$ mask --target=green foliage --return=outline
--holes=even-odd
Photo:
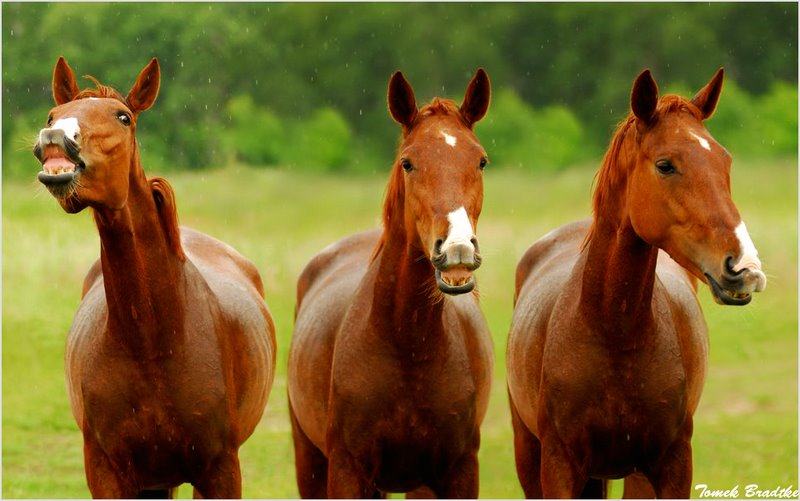
[[[284,133],[280,118],[271,111],[256,105],[250,95],[239,95],[229,101],[226,108],[229,115],[229,123],[221,132],[225,146],[237,161],[251,165],[279,165],[283,146],[285,140]]]
[[[759,97],[752,96],[745,92],[734,81],[726,80],[720,102],[714,115],[707,122],[707,127],[714,137],[734,155],[752,158],[773,158],[796,154],[798,146],[797,142],[798,120],[797,110],[798,106],[797,87],[783,82],[775,82],[768,93]]]
[[[480,65],[488,70],[496,96],[511,90],[537,114],[562,106],[580,125],[581,144],[560,143],[524,153],[518,144],[502,139],[514,152],[494,151],[495,168],[504,155],[518,163],[523,158],[539,159],[530,168],[568,164],[573,154],[604,150],[611,129],[627,111],[632,80],[645,66],[652,69],[661,87],[675,82],[695,91],[722,65],[726,68],[726,86],[734,80],[747,95],[760,100],[762,115],[750,114],[738,139],[765,138],[761,151],[770,156],[793,154],[788,112],[797,98],[797,3],[594,3],[368,3],[364,4],[302,3],[99,3],[88,9],[85,4],[4,2],[2,6],[3,52],[3,156],[8,159],[16,146],[12,139],[40,126],[45,116],[33,112],[52,105],[50,86],[53,65],[59,55],[67,57],[83,87],[90,84],[80,76],[90,74],[126,93],[149,58],[158,56],[162,69],[161,90],[155,106],[140,117],[139,133],[148,137],[145,158],[160,167],[198,169],[230,161],[280,163],[287,157],[296,168],[369,170],[374,157],[395,151],[397,128],[386,112],[386,85],[392,72],[400,68],[411,81],[419,104],[437,95],[459,100],[470,77]],[[303,133],[295,128],[330,107],[345,121],[352,145],[312,144],[315,131]],[[221,130],[247,128],[248,120],[233,117],[228,107],[245,96],[257,105],[253,121],[266,128],[262,144],[246,134],[233,140]],[[523,137],[523,143],[540,144],[548,138],[577,135],[575,125],[563,110],[555,114],[552,130],[533,129],[541,138]],[[304,145],[275,144],[273,129],[291,138],[306,133],[309,142]],[[778,121],[767,117],[767,109],[779,112]],[[64,30],[65,25],[79,25],[81,30]],[[16,167],[7,174],[23,175]],[[772,105],[764,96],[775,96]]]
[[[581,149],[583,138],[582,128],[575,116],[564,106],[551,106],[537,111],[523,101],[512,89],[503,89],[494,94],[489,115],[476,126],[476,131],[483,143],[494,165],[519,167],[531,170],[557,170],[586,158],[585,149]]]
[[[306,120],[297,121],[290,126],[290,133],[286,138],[286,147],[282,154],[283,163],[288,166],[318,171],[330,171],[344,168],[351,157],[352,151],[352,133],[346,120],[335,109],[325,107],[319,110]]]

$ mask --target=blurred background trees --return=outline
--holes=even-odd
[[[158,56],[162,69],[161,93],[155,106],[141,116],[138,129],[145,166],[148,170],[199,169],[232,163],[330,171],[379,172],[391,165],[399,131],[386,109],[386,85],[392,72],[400,68],[413,85],[420,105],[436,95],[461,99],[468,80],[479,65],[487,69],[493,84],[493,101],[487,118],[475,127],[495,166],[553,170],[601,157],[614,126],[627,114],[631,82],[645,66],[652,69],[662,91],[692,95],[723,65],[727,73],[720,108],[707,127],[733,154],[758,158],[797,155],[798,8],[796,3],[543,3],[345,3],[2,3],[2,104],[3,176],[32,176],[37,168],[29,149],[52,104],[50,87],[54,62],[63,54],[79,76],[89,74],[125,93],[149,58]]]

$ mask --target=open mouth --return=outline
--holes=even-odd
[[[475,286],[475,280],[471,271],[463,267],[456,267],[445,271],[435,270],[435,274],[438,288],[443,292],[448,294],[455,295],[471,292]]]
[[[77,182],[77,179],[85,167],[84,163],[79,160],[75,161],[68,157],[62,149],[50,145],[44,150],[42,165],[42,170],[37,177],[40,182],[45,185],[52,194],[58,198],[62,198],[68,196],[73,190]]]
[[[725,289],[712,277],[706,273],[705,275],[709,284],[714,298],[718,303],[726,305],[734,305],[739,306],[746,305],[751,301],[752,297],[751,293],[733,291]]]

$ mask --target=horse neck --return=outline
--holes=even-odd
[[[376,267],[376,276],[373,291],[373,317],[382,324],[380,336],[395,337],[399,345],[413,350],[415,345],[414,341],[424,341],[424,337],[429,339],[442,332],[443,300],[438,295],[434,280],[434,273],[432,265],[419,248],[410,244],[403,231],[394,229],[385,229],[381,246],[375,257],[372,266]]]
[[[184,256],[176,253],[164,230],[163,213],[157,209],[151,187],[136,157],[129,178],[129,191],[126,203],[121,209],[94,208],[94,217],[101,240],[101,261],[106,299],[109,312],[109,334],[136,354],[160,356],[168,351],[183,332],[184,318],[184,292],[186,288],[184,272]],[[177,225],[177,220],[167,223]]]
[[[635,161],[635,139],[631,137],[625,139],[618,155],[610,160],[616,163],[613,167],[617,170],[609,196],[602,197],[596,206],[593,224],[585,252],[580,305],[592,325],[608,336],[616,337],[615,343],[624,346],[626,340],[630,343],[641,341],[635,337],[646,333],[653,324],[652,302],[658,249],[641,239],[634,230],[627,208],[626,200],[627,174]]]

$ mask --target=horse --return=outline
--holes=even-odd
[[[144,176],[135,132],[137,117],[155,102],[160,84],[160,67],[155,57],[144,67],[127,97],[89,76],[97,88],[80,90],[71,68],[62,56],[55,65],[52,86],[55,103],[33,149],[43,168],[37,177],[67,213],[77,213],[90,206],[101,243],[100,258],[93,264],[83,282],[82,299],[69,332],[65,359],[67,384],[72,413],[83,435],[85,474],[93,498],[172,497],[180,483],[192,483],[195,497],[241,498],[241,479],[238,449],[260,422],[274,377],[276,349],[274,323],[264,299],[263,283],[254,265],[227,244],[192,229],[179,226],[174,191],[164,178]]]
[[[539,239],[523,255],[516,270],[513,316],[507,346],[507,382],[514,435],[515,460],[519,480],[527,497],[604,497],[607,492],[607,479],[626,478],[625,497],[689,498],[691,488],[693,415],[700,399],[706,371],[708,347],[707,327],[697,297],[698,282],[707,283],[717,303],[742,306],[767,285],[757,252],[730,194],[731,155],[708,133],[703,122],[714,113],[722,88],[723,68],[691,100],[675,95],[659,96],[657,85],[649,69],[640,73],[632,86],[629,116],[618,126],[597,176],[592,219],[575,222],[556,229]]]
[[[335,242],[310,260],[298,279],[294,333],[289,352],[288,391],[298,488],[302,498],[362,498],[397,492],[452,498],[477,498],[480,425],[486,413],[493,365],[493,345],[476,294],[474,271],[482,264],[475,229],[483,201],[483,172],[488,156],[473,132],[474,125],[488,112],[491,82],[482,67],[472,77],[460,106],[450,99],[438,98],[418,109],[412,87],[399,70],[391,77],[388,88],[389,114],[402,127],[402,137],[387,185],[383,210],[383,228],[368,230]]]

